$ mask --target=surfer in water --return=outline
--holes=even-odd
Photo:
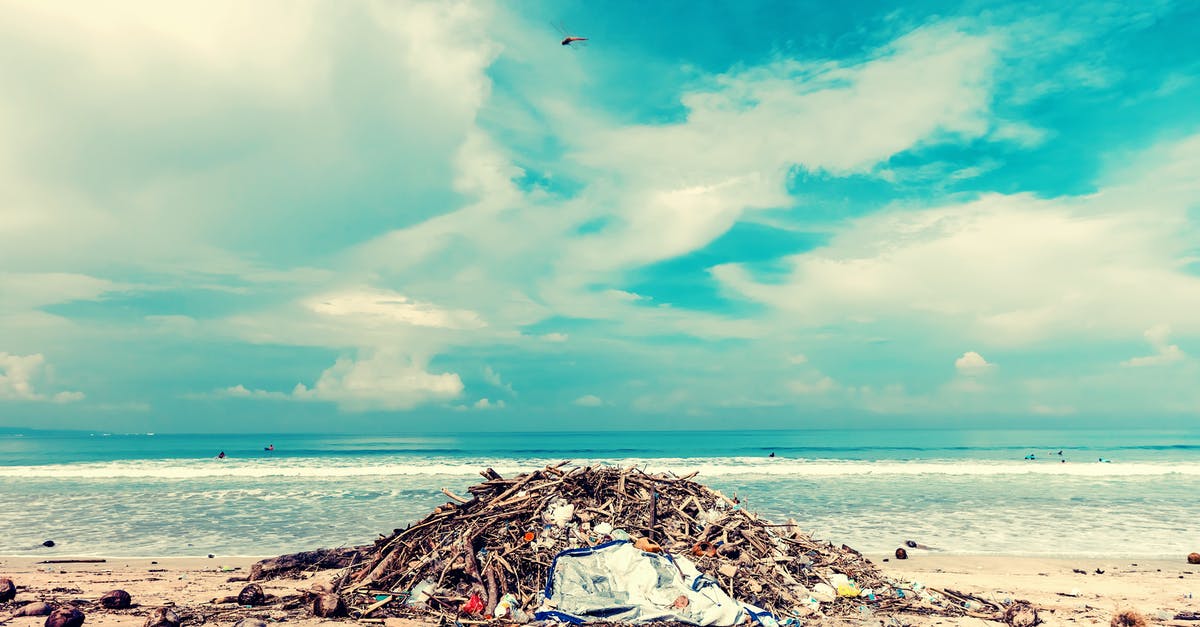
[[[223,459],[227,456],[226,455],[224,451],[222,451],[218,454],[217,458],[219,459]]]
[[[274,451],[275,449],[273,443],[264,448],[265,451]]]

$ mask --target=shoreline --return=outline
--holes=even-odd
[[[914,549],[907,560],[876,554],[866,555],[890,579],[919,582],[933,588],[950,588],[996,600],[1027,600],[1035,605],[1046,624],[1107,624],[1116,610],[1133,609],[1155,624],[1196,625],[1194,621],[1174,621],[1175,614],[1200,609],[1200,565],[1188,565],[1184,559],[1066,558],[930,554]],[[61,556],[0,557],[0,576],[12,578],[18,587],[16,602],[94,600],[107,591],[120,588],[130,592],[137,607],[128,610],[104,611],[85,607],[88,625],[140,627],[150,609],[163,605],[218,608],[208,604],[213,598],[237,594],[245,583],[228,579],[246,577],[258,557],[208,557],[116,558]],[[316,581],[326,580],[336,572],[330,569],[293,578],[259,582],[267,593],[281,596],[308,589]],[[295,614],[265,607],[252,611],[266,620],[284,620],[302,627],[346,623],[351,619],[296,618]],[[982,619],[904,615],[904,625],[996,625]],[[7,623],[14,627],[41,627],[44,617],[16,617]],[[246,616],[235,607],[224,617],[209,621],[230,624]],[[106,562],[40,564],[45,560],[102,559]]]

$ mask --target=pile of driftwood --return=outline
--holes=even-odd
[[[411,615],[435,616],[448,619],[489,618],[505,594],[511,594],[526,613],[536,609],[554,556],[562,550],[628,538],[644,549],[688,557],[735,598],[769,610],[781,620],[817,613],[827,615],[893,614],[903,612],[1000,618],[1005,608],[987,600],[953,591],[931,590],[889,581],[855,549],[812,539],[792,521],[774,525],[745,510],[737,500],[685,477],[609,467],[569,467],[563,463],[507,479],[488,469],[482,473],[487,480],[468,489],[470,498],[442,489],[450,500],[422,520],[377,541],[360,564],[349,567],[333,582],[335,592],[347,601],[352,616],[364,618]]]

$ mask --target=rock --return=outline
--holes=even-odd
[[[47,540],[42,543],[43,548],[44,547],[48,547],[47,548],[53,547],[57,544],[52,540]]]
[[[249,581],[255,581],[284,577],[302,572],[318,569],[341,569],[363,561],[365,556],[373,547],[371,546],[332,549],[321,549],[280,556],[259,561],[251,567]]]
[[[7,578],[0,578],[0,602],[7,602],[13,600],[16,595],[16,587],[12,580]]]
[[[267,627],[267,622],[257,618],[245,618],[234,623],[233,627]]]
[[[239,594],[236,601],[241,605],[246,606],[257,606],[262,605],[265,601],[265,595],[261,586],[253,583],[244,587]]]
[[[1200,564],[1200,553],[1192,552],[1187,557],[1187,562],[1190,564]]]
[[[33,602],[25,605],[18,609],[14,616],[43,616],[51,614],[53,609],[49,604],[42,602]]]
[[[331,593],[335,591],[333,586],[330,582],[322,581],[317,581],[310,585],[310,591],[314,593]]]
[[[1147,620],[1139,613],[1135,611],[1127,609],[1119,612],[1114,615],[1110,622],[1111,627],[1147,627]]]
[[[100,605],[108,609],[125,609],[131,607],[131,597],[127,591],[119,590],[113,590],[103,595],[99,600]]]
[[[904,560],[908,558],[907,551],[903,548],[896,548],[895,555],[896,559],[900,560]]]
[[[1036,610],[1032,605],[1025,601],[1016,601],[1006,609],[1004,616],[1004,622],[1011,627],[1034,627],[1042,622],[1039,617]]]
[[[81,627],[85,619],[84,613],[72,606],[64,606],[50,613],[45,620],[44,627]]]
[[[312,611],[315,616],[326,617],[344,616],[347,612],[343,599],[339,595],[330,593],[324,593],[313,596]]]
[[[180,623],[180,617],[172,610],[165,607],[160,607],[152,611],[148,616],[143,627],[179,627]]]

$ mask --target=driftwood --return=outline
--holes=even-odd
[[[372,547],[353,547],[349,548],[321,549],[279,556],[259,561],[251,567],[249,581],[258,581],[293,576],[300,573],[324,569],[342,569],[362,561],[363,556]]]
[[[559,551],[625,538],[638,541],[640,548],[687,556],[734,597],[771,611],[779,619],[812,615],[860,616],[864,605],[877,614],[915,613],[1002,619],[1004,608],[986,599],[955,591],[905,589],[905,584],[890,581],[858,551],[811,538],[793,521],[774,525],[743,509],[739,501],[683,476],[647,473],[637,468],[571,467],[564,462],[508,479],[489,469],[482,472],[485,482],[466,489],[471,499],[443,490],[450,500],[419,521],[380,539],[331,582],[336,593],[347,600],[352,615],[374,619],[415,615],[464,624],[490,616],[500,596],[512,594],[526,613],[536,609],[552,561]],[[837,575],[844,575],[873,594],[856,597],[822,595],[819,605],[813,599]],[[476,616],[468,617],[462,610],[475,594],[483,602]]]

